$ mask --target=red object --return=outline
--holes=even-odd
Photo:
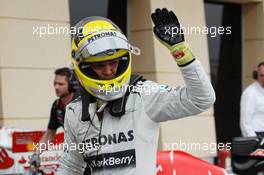
[[[59,144],[64,142],[64,133],[63,132],[61,133],[56,134],[56,135],[53,141],[54,144]]]
[[[8,155],[5,149],[1,148],[0,149],[0,169],[5,169],[9,168],[14,164],[14,160],[8,156]]]
[[[12,137],[13,144],[12,142],[12,149],[13,153],[22,152],[27,152],[31,150],[28,150],[28,145],[31,143],[38,143],[44,133],[44,131],[33,131],[35,132],[29,131],[31,132],[14,132],[12,135],[13,139]]]
[[[220,150],[218,153],[218,166],[219,166],[225,169],[226,167],[226,159],[231,155],[229,150]]]
[[[45,132],[46,131],[31,131],[29,132],[14,132],[12,135],[12,141],[13,141],[12,145],[12,149],[13,153],[26,152],[31,151],[33,151],[28,149],[28,145],[34,143],[34,145],[38,145],[36,144],[38,143]],[[55,144],[63,143],[64,139],[64,132],[56,134],[56,135],[53,142]]]
[[[162,151],[158,152],[157,159],[157,175],[201,175],[205,174],[218,175],[225,175],[225,170],[219,167],[202,160],[182,151],[175,150],[173,151]]]
[[[259,156],[264,157],[264,149],[256,149],[255,151],[250,154],[250,156],[257,156],[258,157]]]
[[[179,59],[183,57],[184,56],[185,56],[184,52],[183,51],[179,51],[175,53],[174,52],[174,57],[177,59]]]
[[[25,164],[27,162],[24,157],[23,155],[20,160],[18,162],[21,164]]]

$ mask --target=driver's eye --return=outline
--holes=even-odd
[[[104,64],[91,64],[91,68],[92,67],[96,69],[103,68],[104,66]]]
[[[114,65],[118,63],[118,60],[114,60],[116,61],[113,61],[108,64],[113,65]]]

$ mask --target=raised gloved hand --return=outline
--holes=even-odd
[[[175,58],[176,61],[179,66],[184,66],[191,62],[195,59],[188,45],[185,41],[184,39],[184,35],[182,33],[179,22],[174,12],[170,11],[169,11],[165,8],[162,9],[162,10],[158,8],[154,11],[156,12],[151,14],[152,20],[155,25],[153,29],[154,32],[159,41],[168,48]]]

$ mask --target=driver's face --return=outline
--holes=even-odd
[[[119,64],[119,60],[113,60],[109,61],[96,63],[90,63],[90,65],[93,70],[97,75],[100,79],[109,79],[114,78],[117,72],[118,64]]]

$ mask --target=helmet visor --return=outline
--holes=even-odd
[[[129,65],[130,59],[130,55],[131,54],[127,53],[124,55],[108,61],[94,62],[80,62],[79,65],[80,71],[85,75],[90,78],[100,80],[108,80],[113,79],[123,74],[127,69]],[[101,72],[105,69],[109,69],[109,66],[113,74],[105,75],[102,73]],[[97,71],[97,70],[101,70],[101,71]]]
[[[102,53],[106,53],[106,51],[117,50],[126,50],[131,52],[136,55],[140,55],[140,49],[136,47],[129,44],[126,38],[122,33],[116,32],[103,32],[95,34],[94,35],[84,39],[83,40],[79,46],[79,48],[75,54],[74,57],[76,60],[80,61],[84,60],[88,62],[92,62],[94,60],[88,58],[95,57],[102,57]],[[108,55],[103,55],[106,56]],[[100,60],[103,61],[105,60]]]

